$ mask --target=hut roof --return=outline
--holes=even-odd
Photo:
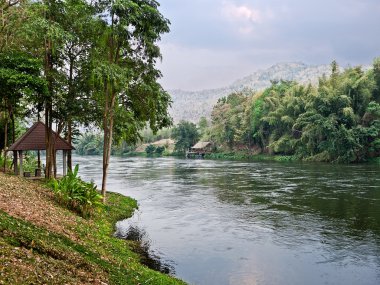
[[[212,143],[208,142],[204,142],[200,141],[191,148],[193,149],[202,149],[206,147]]]
[[[41,122],[36,122],[32,127],[28,129],[28,131],[21,136],[15,143],[11,145],[9,149],[10,151],[33,150],[46,150],[45,129],[45,125]],[[58,135],[56,132],[52,131],[52,139],[56,141],[54,146],[55,150],[71,150],[75,148]]]

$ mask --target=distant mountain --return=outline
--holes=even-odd
[[[270,80],[293,80],[305,84],[310,83],[314,84],[318,82],[318,78],[324,74],[330,75],[331,71],[330,65],[309,65],[299,62],[292,62],[290,63],[279,63],[274,65],[267,69],[257,71],[250,75],[236,81],[229,86],[222,88],[197,91],[168,90],[172,97],[173,103],[172,107],[170,111],[175,123],[181,120],[187,120],[197,123],[202,116],[209,118],[211,114],[212,108],[217,102],[218,99],[231,93],[243,90],[248,88],[254,90],[263,90],[271,85]]]

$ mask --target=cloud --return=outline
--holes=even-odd
[[[231,21],[247,21],[253,23],[261,23],[262,19],[262,13],[257,9],[251,8],[247,6],[243,5],[238,6],[238,5],[228,2],[223,2],[222,7],[222,15]]]
[[[302,61],[312,64],[328,63],[335,59],[342,65],[370,64],[375,56],[380,56],[380,37],[378,37],[380,22],[378,15],[380,0],[328,0],[310,1],[288,0],[268,0],[264,1],[240,0],[161,0],[161,9],[164,15],[171,20],[171,32],[164,35],[161,42],[163,61],[160,66],[164,76],[162,83],[167,89],[178,88],[190,90],[226,86],[235,79],[247,75],[255,70],[268,67],[277,62],[292,61]]]
[[[227,20],[235,32],[237,31],[239,35],[244,36],[251,36],[258,31],[257,26],[269,25],[270,20],[274,19],[274,13],[272,9],[268,9],[264,7],[253,7],[249,5],[233,3],[232,1],[222,1],[221,4],[221,18],[225,21]]]

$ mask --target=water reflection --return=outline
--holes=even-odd
[[[131,219],[119,223],[119,230],[126,236],[130,229],[139,229],[138,236],[141,240],[149,240],[150,251],[166,260],[173,260],[169,264],[174,267],[177,275],[193,284],[380,284],[380,179],[378,166],[360,165],[293,164],[279,163],[247,163],[198,160],[124,158],[112,158],[109,189],[134,197],[140,202],[140,211]],[[100,158],[87,161],[79,157],[78,161],[83,165],[80,170],[82,177],[99,181]]]
[[[139,254],[141,263],[142,263],[152,269],[166,274],[175,275],[175,270],[174,266],[167,261],[162,261],[158,255],[151,251],[151,241],[148,235],[145,230],[140,228],[137,226],[132,226],[132,225],[127,228],[118,227],[115,236],[122,239],[134,242],[131,245],[135,252]]]

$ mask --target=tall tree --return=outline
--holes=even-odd
[[[37,94],[44,94],[46,91],[46,86],[45,82],[41,77],[41,70],[42,66],[40,61],[25,53],[8,51],[0,53],[0,93],[2,96],[2,105],[4,117],[4,156],[6,156],[8,141],[8,123],[12,122],[12,140],[14,143],[15,137],[15,117],[20,109],[22,103],[22,99]]]
[[[119,0],[111,1],[107,0],[99,2],[104,21],[104,33],[102,38],[103,42],[98,51],[94,76],[95,84],[101,91],[97,93],[97,98],[103,107],[103,115],[102,126],[104,133],[103,166],[102,194],[105,198],[107,177],[112,143],[115,130],[119,135],[126,134],[125,138],[130,141],[138,139],[138,131],[145,126],[145,122],[149,122],[150,128],[155,131],[159,128],[167,126],[172,122],[167,113],[167,109],[170,103],[170,97],[156,81],[161,75],[155,66],[156,62],[161,56],[157,42],[163,33],[169,32],[169,21],[162,16],[158,10],[158,2],[151,0]],[[115,120],[118,116],[122,120]]]
[[[187,149],[191,147],[196,144],[196,143],[199,139],[200,135],[195,124],[191,122],[185,121],[181,121],[172,131],[172,137],[176,140],[175,149],[178,152],[185,153]]]
[[[0,53],[8,49],[14,49],[18,50],[22,42],[22,38],[18,36],[20,28],[27,19],[27,10],[29,1],[25,0],[0,0]]]
[[[97,44],[99,36],[102,34],[102,23],[94,17],[97,8],[83,0],[67,0],[64,2],[65,12],[59,20],[59,24],[65,32],[66,36],[63,48],[60,54],[60,59],[63,63],[60,68],[61,77],[60,78],[60,91],[57,97],[55,116],[58,126],[58,134],[66,128],[66,138],[70,145],[73,139],[73,129],[75,124],[79,122],[85,124],[95,121],[98,114],[97,109],[91,98],[91,87],[89,83],[91,75],[91,58],[93,51]],[[68,157],[68,168],[72,170],[72,162],[71,153],[69,150]]]

